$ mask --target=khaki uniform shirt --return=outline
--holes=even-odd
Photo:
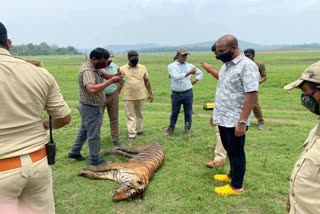
[[[262,77],[266,76],[266,69],[264,64],[255,60],[254,61],[258,67],[261,78]]]
[[[81,103],[94,106],[103,106],[105,102],[105,96],[104,91],[102,91],[96,94],[90,94],[86,88],[87,83],[88,84],[99,84],[103,83],[104,79],[102,77],[103,73],[102,70],[98,70],[94,68],[92,64],[88,61],[89,62],[84,63],[80,68],[78,79],[79,88],[80,100]]]
[[[317,126],[310,131],[309,135],[304,144],[304,149],[301,153],[297,161],[294,166],[290,180],[290,194],[289,196],[291,209],[290,210],[290,214],[320,214],[320,122]]]
[[[124,84],[124,99],[127,100],[138,100],[145,99],[146,97],[146,91],[145,84],[144,80],[149,78],[147,68],[143,65],[139,64],[138,63],[136,67],[131,67],[128,64],[121,66],[120,70],[123,70],[125,74],[126,80]]]
[[[53,76],[45,69],[41,67],[37,67],[23,60],[12,57],[6,49],[0,48],[0,137],[0,159],[24,155],[41,149],[48,141],[47,131],[43,128],[42,118],[44,110],[55,118],[63,118],[72,112],[64,100],[59,88]]]

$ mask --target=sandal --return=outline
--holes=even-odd
[[[244,191],[245,190],[237,191],[234,189],[228,184],[227,185],[220,187],[216,187],[214,190],[216,194],[217,192],[217,194],[225,196],[238,195],[242,194]]]
[[[220,174],[215,174],[213,179],[216,181],[220,182],[231,183],[231,179],[228,175]]]
[[[222,161],[213,160],[209,162],[205,165],[210,168],[216,167],[220,167],[224,166],[224,162]]]

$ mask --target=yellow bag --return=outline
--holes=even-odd
[[[206,103],[203,105],[203,109],[206,110],[210,110],[214,109],[215,105],[214,103]]]

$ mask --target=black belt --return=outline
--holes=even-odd
[[[172,91],[172,93],[181,94],[187,93],[191,91],[193,89],[191,88],[185,91]]]

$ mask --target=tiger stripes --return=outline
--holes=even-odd
[[[110,150],[105,151],[105,155],[112,154],[121,154],[125,156],[130,158],[128,162],[116,163],[98,166],[89,166],[80,171],[79,175],[93,179],[100,179],[113,180],[121,184],[121,186],[112,192],[112,200],[117,201],[131,199],[141,199],[145,190],[147,187],[151,178],[155,172],[162,164],[164,160],[164,153],[163,149],[161,145],[157,143],[144,144],[146,145],[129,147],[123,146],[114,148]]]

